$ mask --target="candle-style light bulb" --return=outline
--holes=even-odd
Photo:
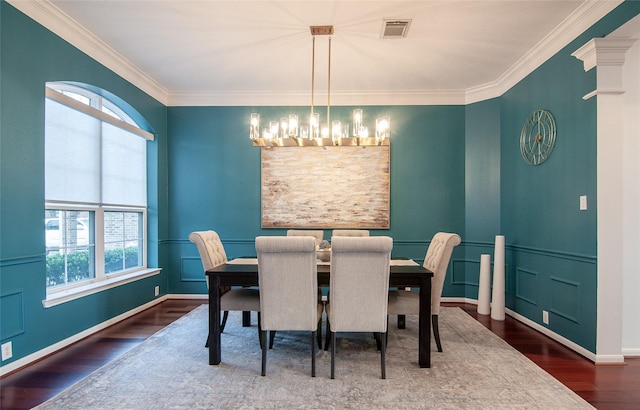
[[[270,130],[271,138],[278,138],[279,134],[278,135],[279,126],[278,121],[270,121]]]
[[[256,113],[252,113],[250,117],[250,138],[251,140],[255,140],[259,138],[260,137],[259,126],[260,115]]]
[[[321,134],[322,138],[329,138],[330,136],[330,131],[328,125],[325,123],[324,122],[321,126]]]
[[[289,120],[288,125],[289,135],[292,139],[298,136],[298,116],[294,114],[290,114],[292,115],[289,115]]]
[[[334,141],[338,141],[342,136],[342,125],[341,121],[337,120],[333,120],[332,123],[331,136]]]
[[[361,133],[362,131],[363,116],[363,112],[362,109],[354,109],[353,112],[353,136],[355,137],[359,136],[362,137]]]
[[[286,118],[281,118],[280,121],[280,138],[286,138],[288,135],[288,119]]]
[[[376,119],[376,140],[383,141],[389,138],[390,132],[390,122],[389,117],[381,117]]]
[[[320,137],[319,132],[319,114],[317,113],[312,113],[310,116],[309,134],[309,138],[318,138]]]

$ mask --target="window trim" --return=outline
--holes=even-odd
[[[142,270],[138,270],[96,282],[87,283],[81,286],[71,288],[67,288],[54,294],[47,293],[47,297],[42,302],[44,308],[48,308],[77,299],[122,285],[160,274],[162,268],[147,268]]]
[[[155,137],[153,134],[136,126],[114,117],[95,108],[80,102],[56,90],[49,85],[45,87],[46,92],[45,97],[64,105],[68,106],[78,111],[114,126],[118,127],[143,138],[146,140],[153,141]]]
[[[94,237],[94,250],[95,263],[94,270],[95,276],[91,279],[74,284],[69,284],[59,287],[47,288],[44,303],[58,298],[77,293],[81,297],[87,294],[95,293],[95,291],[86,294],[87,289],[100,288],[102,284],[118,283],[121,277],[127,283],[129,278],[134,278],[138,276],[145,277],[146,272],[156,268],[148,268],[147,259],[147,249],[148,245],[147,230],[147,211],[146,207],[125,207],[103,206],[92,206],[89,204],[73,204],[57,202],[47,202],[44,209],[52,209],[68,211],[88,211],[94,213],[95,228]],[[142,248],[143,265],[129,269],[112,273],[105,273],[104,266],[104,211],[125,212],[142,213],[144,240],[144,245]]]
[[[44,209],[77,210],[94,212],[96,222],[94,246],[96,263],[95,270],[95,277],[77,284],[68,285],[58,288],[47,288],[45,299],[41,301],[45,309],[122,285],[160,274],[162,268],[149,268],[147,257],[149,242],[148,234],[147,205],[138,206],[98,203],[46,200]],[[104,211],[129,212],[142,213],[143,229],[142,265],[125,270],[108,274],[104,272]],[[94,92],[78,86],[61,83],[47,83],[45,87],[45,98],[49,99],[116,127],[138,136],[148,141],[154,141],[156,135],[139,127],[135,121],[124,112],[118,105]],[[77,93],[89,97],[92,105],[88,105],[62,93],[63,90]],[[104,105],[118,115],[124,114],[124,118],[117,118],[93,106],[94,102]],[[97,253],[101,253],[100,259]]]

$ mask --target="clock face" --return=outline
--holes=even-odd
[[[540,165],[548,159],[555,145],[556,131],[555,121],[551,113],[545,110],[535,110],[526,121],[523,127],[520,140],[520,147],[522,156],[525,162],[531,165]]]

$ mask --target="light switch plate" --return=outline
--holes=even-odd
[[[580,195],[580,210],[587,210],[587,197],[586,195],[582,195],[581,197]]]

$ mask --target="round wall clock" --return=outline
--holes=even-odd
[[[556,126],[555,121],[551,113],[546,110],[535,110],[525,122],[521,132],[520,143],[521,153],[524,161],[531,165],[540,165],[548,159],[555,145],[556,133]]]

